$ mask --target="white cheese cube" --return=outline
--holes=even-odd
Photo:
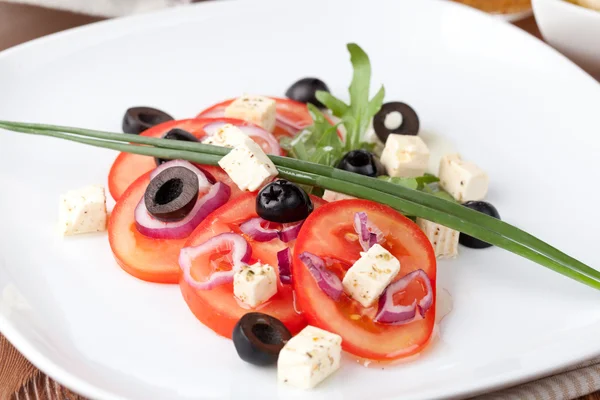
[[[376,302],[386,288],[392,281],[400,271],[400,261],[388,251],[377,243],[366,252],[361,252],[361,258],[353,264],[344,277],[342,282],[344,290],[348,295],[365,307],[370,307]]]
[[[278,362],[278,381],[303,389],[313,388],[333,373],[340,367],[342,338],[340,336],[312,326],[308,326],[286,343],[279,355]]]
[[[234,147],[243,143],[249,136],[237,127],[231,124],[225,124],[213,135],[206,137],[201,143],[225,147]]]
[[[235,147],[219,161],[219,164],[241,190],[255,191],[277,175],[278,171],[273,163],[264,152],[261,147],[248,137],[240,144]]]
[[[270,132],[274,130],[276,122],[276,104],[275,100],[261,96],[253,96],[245,95],[233,101],[225,110],[225,117],[230,118],[236,118],[251,122]]]
[[[409,178],[422,176],[425,172],[427,168],[430,154],[428,148],[421,138],[417,136],[407,135],[390,134],[386,142],[381,158],[381,162],[385,167],[388,175],[392,177],[405,177]]]
[[[458,154],[452,154],[442,157],[440,163],[439,174],[440,186],[454,197],[458,202],[474,201],[483,200],[487,194],[489,182],[487,174],[473,163],[462,160]]]
[[[351,199],[355,199],[355,197],[348,195],[336,192],[329,190],[325,190],[322,199],[328,202],[332,202],[340,200]]]
[[[269,265],[257,263],[251,266],[246,266],[234,274],[234,295],[241,301],[249,306],[254,308],[268,300],[277,293],[277,276],[273,267]]]
[[[103,231],[106,229],[107,217],[105,189],[101,186],[92,185],[80,189],[68,191],[60,197],[59,218],[59,230],[64,236]]]
[[[417,218],[417,224],[425,234],[427,236],[433,247],[436,257],[441,258],[455,258],[458,254],[459,232],[444,226],[421,218]]]

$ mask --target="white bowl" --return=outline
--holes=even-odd
[[[546,41],[597,78],[600,78],[600,12],[570,3],[564,0],[533,0],[533,10],[542,34]]]

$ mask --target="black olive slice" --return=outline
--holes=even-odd
[[[464,206],[476,211],[480,212],[497,219],[501,219],[498,211],[491,203],[483,201],[469,201],[463,204]],[[482,249],[492,247],[492,245],[479,239],[473,237],[463,233],[460,233],[459,239],[459,243],[467,247],[475,249]]]
[[[180,221],[188,215],[195,205],[198,197],[199,189],[199,182],[196,173],[184,167],[176,166],[167,169],[158,174],[150,183],[145,193],[144,199],[146,207],[149,213],[157,219],[164,222],[171,222]]]
[[[256,210],[258,215],[262,218],[268,221],[280,223],[288,223],[301,221],[307,218],[313,210],[314,207],[312,201],[306,192],[302,188],[295,184],[285,180],[281,179],[270,183],[263,188],[258,194],[256,201]]]
[[[191,142],[198,142],[199,140],[192,134],[182,129],[175,128],[168,131],[162,138],[164,139],[184,141]],[[158,166],[170,160],[168,160],[159,158],[155,158],[155,162]]]
[[[232,339],[239,357],[243,360],[251,364],[262,366],[268,365],[276,363],[280,352],[285,345],[293,336],[281,321],[271,316],[262,313],[252,312],[244,315],[235,326],[232,335]]]
[[[293,84],[286,92],[287,97],[293,100],[304,103],[311,103],[317,107],[324,108],[323,104],[316,99],[316,91],[324,91],[329,92],[329,89],[324,82],[317,78],[303,78]]]
[[[366,150],[363,149],[359,150],[354,150],[349,152],[341,159],[336,168],[352,172],[371,177],[376,177],[385,174],[384,168],[378,158]]]
[[[174,118],[168,114],[160,110],[149,107],[132,107],[127,110],[122,121],[122,129],[124,133],[135,134],[139,134],[148,129],[164,122],[174,120]]]
[[[419,119],[417,113],[407,104],[400,102],[391,102],[383,105],[379,112],[374,116],[373,125],[375,131],[379,139],[384,143],[390,134],[413,135],[417,135],[419,131],[420,125]]]

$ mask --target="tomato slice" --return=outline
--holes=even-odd
[[[154,158],[130,153],[120,153],[113,164],[109,173],[108,182],[108,188],[113,198],[118,201],[129,186],[141,176],[157,167]],[[190,132],[200,139],[204,134],[203,127],[207,122],[202,120],[186,119],[188,120],[170,121],[166,122],[153,127],[141,133],[141,136],[160,138],[170,130],[175,128],[179,128]]]
[[[296,333],[306,326],[305,317],[294,309],[294,301],[292,285],[283,285],[278,281],[278,292],[270,300],[253,310],[246,307],[233,296],[233,283],[225,284],[209,290],[196,290],[184,280],[180,279],[180,286],[184,299],[193,313],[201,322],[221,336],[230,338],[233,329],[238,320],[245,314],[252,311],[257,311],[271,315],[281,320],[292,333]],[[186,243],[186,247],[200,245],[215,236],[223,233],[232,232],[241,234],[239,227],[242,223],[257,216],[255,209],[256,193],[247,193],[228,203],[213,213],[199,225]],[[293,243],[284,243],[277,239],[266,242],[258,242],[246,237],[252,249],[252,257],[250,264],[259,260],[264,264],[268,264],[274,267],[278,274],[276,253],[281,250],[293,245]],[[207,257],[201,257],[193,263],[191,272],[196,280],[205,281],[214,271],[214,258],[207,262]],[[319,207],[324,204],[324,200],[312,197],[315,208]],[[232,268],[231,266],[221,262],[222,269]]]
[[[269,97],[276,101],[277,117],[277,121],[275,129],[273,133],[277,138],[284,136],[293,137],[303,129],[312,124],[312,119],[305,104],[288,99],[273,97]],[[236,99],[230,99],[214,105],[210,107],[198,114],[197,118],[217,118],[224,117],[226,107]]]
[[[378,305],[366,309],[344,294],[338,302],[331,299],[319,288],[314,278],[299,257],[305,250],[326,260],[329,269],[333,271],[342,279],[344,274],[360,256],[361,248],[353,227],[353,219],[356,212],[365,211],[368,217],[385,235],[384,247],[400,260],[401,270],[397,279],[413,271],[423,269],[431,280],[435,298],[436,261],[433,249],[427,238],[415,223],[389,207],[367,200],[341,200],[324,206],[312,213],[303,226],[295,246],[292,272],[297,304],[303,312],[309,324],[341,335],[343,339],[342,346],[348,352],[358,357],[381,361],[398,359],[418,353],[429,343],[435,323],[435,306],[430,308],[423,319],[399,326],[379,324],[373,321]],[[410,304],[426,295],[420,284],[414,281],[396,301],[402,304]]]
[[[156,168],[155,160],[151,157],[128,153],[120,153],[113,164],[109,173],[108,182],[109,190],[113,198],[117,201],[129,186],[138,178],[144,174]],[[200,139],[206,135],[204,127],[210,124],[222,122],[232,124],[238,126],[249,126],[253,125],[243,120],[228,118],[206,118],[202,119],[190,119],[174,121],[169,121],[158,125],[143,132],[141,136],[160,138],[172,129],[177,128],[185,130]],[[253,138],[268,154],[270,148],[267,142],[260,138]],[[218,180],[222,180],[220,176]]]
[[[178,263],[179,252],[185,243],[187,239],[155,239],[145,236],[138,232],[135,224],[134,213],[136,206],[143,197],[150,180],[150,172],[147,172],[137,179],[123,194],[115,206],[111,214],[108,227],[109,242],[115,258],[120,266],[128,273],[142,280],[159,283],[178,283],[180,270]],[[231,199],[238,197],[243,193],[229,179],[226,173],[217,167],[201,165],[200,168],[214,177],[217,181],[221,181],[229,185],[231,189]]]

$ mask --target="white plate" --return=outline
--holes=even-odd
[[[345,94],[351,74],[345,42],[357,41],[372,57],[375,83],[385,82],[389,100],[409,101],[420,114],[423,130],[450,138],[463,155],[481,165],[491,176],[490,200],[497,205],[504,219],[527,229],[591,265],[599,266],[597,223],[600,219],[595,159],[600,152],[600,86],[556,52],[508,24],[447,2],[417,0],[364,2],[356,0],[286,2],[269,0],[205,4],[93,25],[29,43],[0,54],[0,119],[24,120],[117,130],[124,110],[131,105],[153,105],[187,118],[214,102],[246,92],[281,95],[292,81],[307,74],[321,76],[337,94]],[[314,392],[305,393],[278,386],[273,369],[256,369],[239,361],[230,342],[216,336],[192,317],[176,288],[140,282],[121,271],[112,258],[105,234],[61,240],[54,231],[59,194],[69,189],[105,180],[115,153],[60,141],[0,132],[0,222],[0,330],[37,366],[72,389],[95,399],[313,399],[414,399],[465,396],[527,380],[600,353],[600,293],[502,250],[474,251],[463,249],[459,260],[440,263],[439,283],[453,294],[456,309],[441,324],[441,340],[414,362],[394,367],[368,369],[347,361],[341,371]]]

